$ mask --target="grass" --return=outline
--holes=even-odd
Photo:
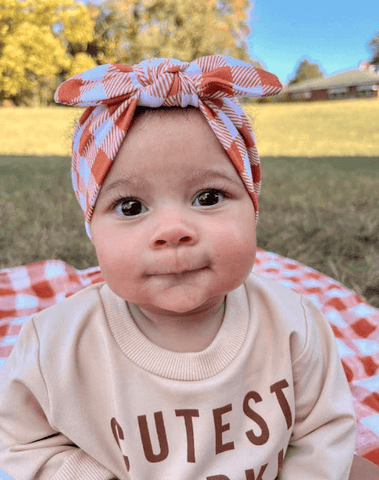
[[[378,156],[379,146],[379,101],[368,99],[306,103],[287,103],[249,104],[246,109],[253,123],[259,149],[261,156]],[[46,108],[16,108],[0,109],[0,155],[70,155],[71,133],[75,121],[84,109],[69,107],[48,107]]]
[[[35,155],[45,156],[60,155],[58,156],[70,155],[71,135],[74,126],[83,109],[64,107],[43,107],[39,108],[0,108],[0,155],[24,155],[28,156]]]
[[[326,103],[282,105],[262,104],[248,107],[253,114],[259,146],[262,153],[263,185],[260,203],[261,214],[258,229],[258,246],[302,262],[336,279],[363,296],[374,306],[379,307],[379,142],[377,132],[379,128],[379,119],[373,115],[379,104],[370,99],[356,102],[335,102],[340,124],[351,120],[350,126],[344,130],[345,141],[350,143],[350,152],[356,152],[362,147],[360,154],[348,155],[345,150],[339,155],[328,155],[325,145],[332,142],[333,138],[327,138],[326,118],[333,115]],[[12,130],[0,130],[0,260],[0,268],[9,267],[52,258],[61,259],[78,268],[84,268],[98,264],[94,250],[84,231],[83,216],[72,192],[69,177],[70,161],[63,147],[62,138],[69,142],[67,133],[78,111],[63,108],[29,110],[0,110],[0,123],[14,122]],[[306,135],[312,138],[310,122],[313,117],[315,132],[323,131],[323,141],[305,144]],[[369,119],[366,135],[359,138],[350,134],[365,117]],[[32,139],[36,153],[24,155],[20,152],[32,151]],[[280,142],[284,153],[279,155],[277,149]],[[334,133],[335,138],[342,134],[337,127]],[[307,127],[302,130],[300,123]]]
[[[336,101],[304,103],[284,103],[256,104],[250,105],[247,109],[253,123],[261,156],[303,156],[307,157],[336,156],[378,156],[379,148],[379,100],[365,99],[358,100]]]
[[[379,308],[379,159],[370,157],[332,157],[328,158],[274,157],[262,158],[263,170],[263,186],[260,203],[260,218],[258,232],[258,245],[263,248],[297,260],[314,268],[336,279],[368,300],[373,305]]]
[[[61,259],[79,268],[83,268],[95,265],[97,261],[92,250],[92,245],[83,231],[83,216],[74,196],[69,180],[70,162],[69,157],[1,156],[0,161],[0,223],[2,227],[0,231],[0,268],[16,266],[46,259]]]

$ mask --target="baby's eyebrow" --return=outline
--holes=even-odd
[[[189,172],[186,172],[185,181],[188,186],[194,186],[208,182],[217,180],[221,180],[229,182],[239,187],[243,187],[242,183],[239,179],[235,180],[226,172],[220,169],[209,169],[205,170],[202,169]],[[134,191],[148,191],[151,187],[150,183],[147,180],[136,175],[131,175],[127,177],[118,179],[108,185],[105,185],[101,190],[100,195],[105,195],[113,190]]]
[[[233,183],[237,186],[241,187],[242,185],[241,181],[236,180],[230,175],[224,171],[220,169],[215,170],[213,169],[209,169],[205,170],[196,170],[192,172],[186,176],[186,183],[189,185],[195,185],[214,180],[221,180]]]
[[[100,193],[106,194],[113,190],[118,189],[133,191],[139,190],[149,189],[150,183],[143,178],[136,176],[132,175],[126,178],[121,178],[116,180],[108,185],[103,187]]]

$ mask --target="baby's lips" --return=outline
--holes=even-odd
[[[151,276],[156,275],[178,275],[180,274],[193,272],[205,269],[207,267],[199,267],[201,268],[182,269],[176,270],[178,269],[172,269],[174,270],[167,269],[163,271],[161,270],[155,270],[147,274]]]
[[[151,268],[147,271],[147,276],[159,275],[182,274],[180,273],[192,272],[200,270],[207,268],[209,264],[204,262],[193,265],[189,265],[183,262],[183,265],[181,266],[177,264],[171,266],[167,264],[162,265]]]
[[[155,254],[145,258],[145,274],[148,276],[152,275],[179,274],[185,272],[200,270],[211,266],[212,262],[209,256],[206,252],[201,252],[197,251],[192,248],[180,248],[178,249],[167,249],[166,251],[156,252]]]

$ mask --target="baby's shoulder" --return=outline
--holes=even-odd
[[[73,335],[74,331],[81,329],[84,324],[89,325],[95,322],[100,318],[104,317],[104,309],[102,303],[101,291],[105,284],[102,282],[87,287],[57,303],[32,316],[32,320],[40,338],[46,337],[51,339],[59,337],[61,338],[67,335]]]
[[[314,310],[318,310],[316,306],[308,299],[289,288],[273,280],[258,274],[252,273],[245,282],[245,286],[250,305],[251,312],[253,317],[258,318],[260,322],[264,323],[268,331],[276,332],[280,338],[288,338],[297,339],[297,343],[300,351],[305,344],[310,324],[314,322],[315,317]]]
[[[291,310],[296,309],[302,310],[302,306],[303,297],[290,288],[281,284],[274,280],[257,273],[252,272],[245,283],[246,290],[248,295],[254,297],[256,301],[260,301],[284,307],[289,307]]]

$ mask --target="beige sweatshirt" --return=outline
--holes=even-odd
[[[125,302],[114,294],[105,283],[94,285],[34,316],[23,327],[16,346],[0,374],[0,468],[17,480],[105,480],[115,478],[122,480],[273,480],[277,477],[284,480],[347,480],[354,452],[355,418],[351,396],[329,324],[311,301],[259,275],[252,274],[245,283],[227,296],[225,317],[216,338],[206,350],[195,353],[178,353],[165,350],[151,343],[135,325]]]

